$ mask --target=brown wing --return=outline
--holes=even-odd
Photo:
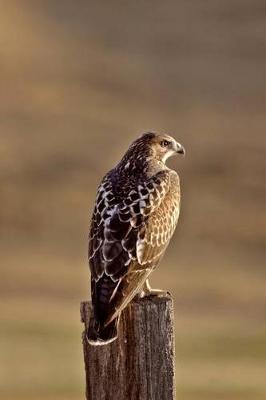
[[[158,246],[154,244],[151,233],[157,209],[164,213],[162,206],[168,195],[170,187],[173,183],[172,173],[168,171],[161,171],[146,182],[131,191],[127,197],[122,202],[117,201],[113,192],[110,177],[105,178],[99,189],[91,226],[89,250],[89,256],[92,279],[92,299],[96,317],[102,323],[106,324],[116,317],[131,299],[139,290],[162,252],[162,246],[166,247],[168,242],[164,240],[165,234],[158,233]],[[144,249],[152,248],[153,257],[147,258],[151,251],[142,253]],[[159,253],[156,259],[156,252]]]
[[[165,251],[168,245],[176,227],[178,221],[180,208],[180,194],[179,179],[177,174],[173,172],[170,176],[170,181],[166,192],[162,191],[160,200],[145,220],[140,229],[138,235],[138,239],[136,244],[137,250],[137,259],[131,264],[128,272],[123,279],[120,285],[120,291],[118,291],[116,299],[116,311],[108,318],[107,323],[109,323],[120,314],[120,313],[139,291],[153,269],[157,266]]]

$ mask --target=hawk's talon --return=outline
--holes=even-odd
[[[156,289],[152,289],[147,279],[145,282],[141,291],[138,295],[140,299],[141,298],[151,296],[159,296],[165,297],[163,296],[168,296],[171,294],[166,290]]]

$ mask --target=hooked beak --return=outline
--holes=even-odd
[[[176,142],[176,153],[180,154],[184,156],[185,156],[185,149],[180,143]]]

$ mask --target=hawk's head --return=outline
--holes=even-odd
[[[131,146],[142,151],[147,154],[147,156],[151,157],[165,163],[168,158],[174,155],[180,154],[185,155],[185,151],[184,147],[173,138],[170,136],[165,134],[149,133],[144,134],[134,142]]]

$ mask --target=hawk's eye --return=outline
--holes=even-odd
[[[162,140],[160,143],[161,146],[163,147],[167,147],[170,143],[170,142],[166,140]]]

